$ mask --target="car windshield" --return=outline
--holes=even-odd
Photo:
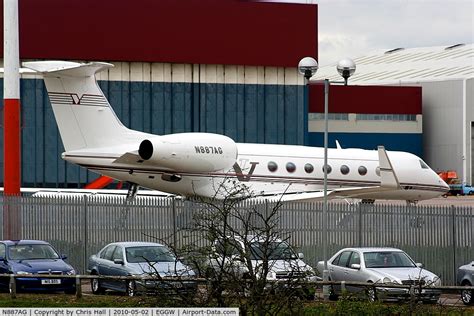
[[[9,256],[10,260],[28,260],[49,259],[59,259],[59,255],[57,253],[50,245],[40,244],[24,244],[20,245],[13,245],[8,248]]]
[[[139,246],[135,247],[126,247],[126,258],[129,263],[154,262],[175,262],[176,260],[175,258],[166,247],[162,246]]]
[[[285,242],[271,242],[267,244],[263,242],[251,242],[251,259],[256,260],[261,260],[266,257],[270,260],[283,260],[296,259],[297,257],[295,253],[291,247]],[[265,257],[265,253],[267,254]]]
[[[403,252],[397,251],[399,252],[391,251],[382,251],[378,252],[364,252],[364,260],[366,268],[395,268],[416,267],[415,263],[408,257],[408,255]]]

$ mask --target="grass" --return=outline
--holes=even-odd
[[[35,293],[29,294],[23,293],[17,294],[17,298],[13,299],[6,292],[0,295],[0,308],[11,307],[59,308],[64,307],[72,308],[77,307],[105,308],[136,307],[142,308],[161,307],[183,307],[181,302],[161,299],[155,296],[146,296],[130,297],[122,295],[111,294],[105,295],[85,295],[78,300],[74,295],[56,294],[52,293],[44,294]],[[363,301],[345,300],[343,299],[336,302],[325,302],[319,301],[305,302],[301,312],[302,315],[464,315],[474,315],[474,307],[453,307],[434,305],[387,304],[377,302],[373,303]],[[292,313],[282,311],[281,315],[289,315]]]
[[[113,295],[102,295],[98,296],[88,295],[84,295],[82,298],[78,299],[73,295],[58,294],[52,293],[43,294],[38,293],[26,294],[17,294],[17,298],[11,299],[9,294],[2,294],[0,296],[0,308],[9,307],[72,307],[101,307],[105,308],[110,307],[157,307],[161,305],[157,298],[144,296],[133,297]]]

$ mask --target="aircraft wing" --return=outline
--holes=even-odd
[[[367,187],[341,188],[331,189],[327,191],[327,199],[342,198],[357,198],[366,194],[371,194],[381,192],[401,189],[397,176],[389,158],[383,146],[379,146],[378,149],[380,173],[380,185]],[[289,193],[265,197],[278,201],[285,202],[300,201],[305,202],[320,201],[324,199],[324,192],[321,191],[312,192]]]
[[[328,190],[327,195],[328,200],[338,198],[357,198],[363,195],[371,193],[375,193],[392,190],[394,189],[390,188],[386,188],[379,186],[375,186],[373,187],[363,187],[347,188],[343,188]],[[299,201],[304,202],[313,202],[322,201],[324,198],[324,191],[319,191],[317,192],[311,192],[295,193],[279,195],[272,196],[271,199],[277,200],[283,202],[295,202]]]
[[[124,154],[115,160],[112,162],[116,164],[122,163],[127,164],[135,164],[141,162],[143,162],[143,159],[139,156],[137,151],[133,152],[128,152]]]

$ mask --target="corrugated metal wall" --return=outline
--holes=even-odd
[[[239,142],[294,144],[302,144],[304,132],[303,126],[304,116],[302,79],[295,68],[234,66],[149,63],[115,63],[116,67],[98,75],[99,84],[119,117],[127,127],[157,134],[162,134],[197,131],[224,134]],[[60,157],[64,151],[42,79],[25,75],[21,82],[22,127],[22,186],[47,187],[80,187],[94,179],[96,176],[79,167],[64,162]],[[3,182],[3,146],[0,146],[0,182]],[[0,133],[0,142],[3,142],[3,128]],[[3,79],[0,88],[3,92]]]

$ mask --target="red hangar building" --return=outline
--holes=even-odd
[[[234,0],[137,0],[132,2],[125,0],[20,0],[19,4],[20,60],[46,60],[101,61],[113,63],[115,67],[97,75],[98,82],[121,121],[130,128],[158,134],[185,132],[207,132],[224,134],[239,142],[294,144],[321,145],[319,132],[323,126],[318,113],[322,107],[322,90],[318,87],[311,88],[309,117],[304,102],[304,80],[297,70],[298,61],[305,56],[311,56],[318,60],[318,7],[314,4],[280,3]],[[382,90],[378,87],[331,87],[330,110],[333,119],[347,114],[348,121],[330,121],[330,140],[338,139],[342,146],[375,149],[377,145],[385,145],[388,150],[405,150],[421,155],[421,126],[416,125],[421,118],[419,88],[401,88]],[[21,81],[21,142],[22,167],[21,186],[26,187],[82,187],[95,179],[97,175],[62,160],[60,155],[64,151],[42,79],[38,76],[23,74]],[[373,121],[352,120],[354,113],[372,115],[398,115],[411,119],[416,116],[417,123],[401,121],[388,128],[373,128]],[[353,124],[343,134],[332,131],[338,124]],[[309,123],[310,134],[305,136],[305,125]],[[3,184],[3,168],[0,168],[0,184]],[[1,146],[0,162],[3,166],[3,146]],[[3,141],[3,126],[0,132]]]

